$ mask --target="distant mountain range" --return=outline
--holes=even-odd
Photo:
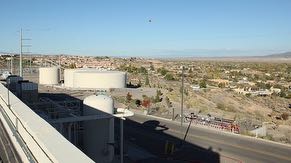
[[[264,56],[262,57],[271,58],[291,58],[291,52],[286,52],[285,53],[273,54]]]

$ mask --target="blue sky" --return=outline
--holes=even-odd
[[[17,0],[3,1],[0,4],[0,51],[19,52],[19,28],[24,28],[24,37],[33,39],[25,43],[33,46],[26,51],[47,54],[61,54],[59,53],[82,55],[135,56],[226,56],[259,55],[270,54],[280,52],[291,51],[291,0],[285,0],[170,0],[86,0]]]

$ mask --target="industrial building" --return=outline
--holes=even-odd
[[[27,112],[26,117],[32,116],[36,116],[44,120],[48,123],[66,139],[77,147],[91,159],[96,162],[112,162],[115,157],[114,151],[116,151],[116,147],[118,146],[121,154],[123,154],[123,121],[125,117],[132,116],[134,113],[122,108],[114,108],[114,102],[111,96],[103,94],[94,94],[85,98],[83,101],[80,100],[65,94],[61,95],[49,94],[43,95],[38,93],[38,86],[36,83],[30,82],[18,76],[11,76],[7,78],[6,83],[7,88],[12,92],[11,94],[7,93],[8,97],[4,97],[5,102],[10,108],[10,112],[13,112],[14,106],[10,104],[10,99],[21,101],[16,103],[22,106],[20,108],[26,108],[20,112]],[[100,88],[124,87],[126,80],[126,74],[121,72],[105,72],[94,70],[79,70],[67,70],[75,73],[72,76],[66,74],[67,81],[74,81],[79,74],[85,75],[93,74],[96,83],[91,84],[90,87]],[[39,69],[39,83],[46,85],[59,85],[59,67],[47,67]],[[114,118],[117,117],[120,119],[120,135],[115,138]],[[46,162],[45,159],[53,159],[49,157],[44,159],[42,152],[40,155],[30,156],[29,157],[37,162]],[[122,82],[117,82],[113,85],[99,82],[107,76],[109,76],[110,80],[122,80]],[[24,143],[27,143],[28,148],[26,152],[35,145],[35,141],[31,143],[24,138]],[[77,87],[81,86],[85,87],[86,85],[85,80],[76,80],[82,82]],[[33,137],[35,138],[40,141],[44,141],[45,137],[38,139],[38,134]],[[55,153],[52,151],[47,151],[43,154],[50,153]],[[5,89],[1,84],[0,88],[4,91]],[[55,132],[53,137],[59,137]],[[13,118],[8,115],[8,119]],[[39,132],[34,130],[30,132]],[[57,160],[63,158],[55,158]],[[68,80],[72,77],[73,80]],[[43,142],[36,142],[41,144]],[[26,111],[28,108],[30,111]],[[121,155],[119,158],[123,158]]]

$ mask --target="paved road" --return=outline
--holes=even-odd
[[[202,162],[210,162],[204,158],[194,157],[194,156],[197,151],[190,150],[196,148],[200,151],[204,151],[204,154],[209,157],[219,155],[220,160],[215,162],[254,162],[291,162],[291,146],[283,145],[262,140],[250,137],[242,136],[230,133],[225,133],[217,130],[200,127],[193,125],[190,129],[187,138],[189,150],[182,149],[180,153],[178,151],[175,156],[179,155],[186,159],[187,155],[190,155],[197,160],[202,160]],[[182,139],[186,130],[187,123],[181,128],[179,123],[157,118],[141,115],[135,115],[129,119],[126,123],[125,129],[128,139],[133,139],[139,145],[145,148],[155,154],[161,156],[163,146],[163,143],[159,144],[159,142],[165,142],[162,140],[172,140],[175,144]],[[156,143],[155,145],[151,145],[151,143]],[[184,151],[184,155],[180,154]],[[207,152],[212,150],[212,153]]]

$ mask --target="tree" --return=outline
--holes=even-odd
[[[168,73],[168,70],[163,67],[161,68],[160,68],[156,71],[159,71],[157,72],[164,76],[165,75]]]
[[[130,103],[132,99],[132,95],[128,92],[126,98],[126,102],[129,103]]]
[[[135,103],[137,107],[140,107],[141,106],[141,102],[138,98],[136,101],[135,99]]]
[[[71,63],[69,66],[70,69],[75,69],[76,68],[76,64],[75,63]]]
[[[286,70],[288,74],[291,74],[291,66],[288,66],[288,68]]]
[[[146,74],[148,73],[145,67],[140,67],[138,70],[139,73]]]
[[[188,71],[189,74],[193,73],[192,69],[190,67]]]
[[[166,104],[168,108],[171,108],[172,107],[172,103],[168,97],[165,97]]]
[[[283,120],[288,120],[289,114],[285,112],[284,113],[283,112],[281,116]]]
[[[153,64],[150,65],[150,70],[153,71],[155,70]]]
[[[150,85],[149,80],[149,78],[147,74],[145,80],[145,85],[149,86]]]
[[[203,80],[199,83],[200,88],[206,88],[207,87],[206,82],[207,81]]]
[[[162,94],[160,90],[157,90],[156,93],[156,95],[153,101],[156,103],[161,101],[161,98],[160,97]]]
[[[281,91],[279,95],[281,95],[279,96],[285,98],[287,96],[285,92],[283,91]]]
[[[225,88],[225,83],[219,83],[218,86],[220,88]]]
[[[138,87],[141,87],[142,83],[140,79],[138,81]]]
[[[246,93],[245,95],[246,97],[250,97],[251,95],[251,93]]]
[[[145,98],[142,103],[142,106],[146,108],[149,108],[150,106],[150,99],[146,98]]]
[[[167,80],[174,80],[174,78],[172,74],[171,73],[167,73],[164,78]]]

